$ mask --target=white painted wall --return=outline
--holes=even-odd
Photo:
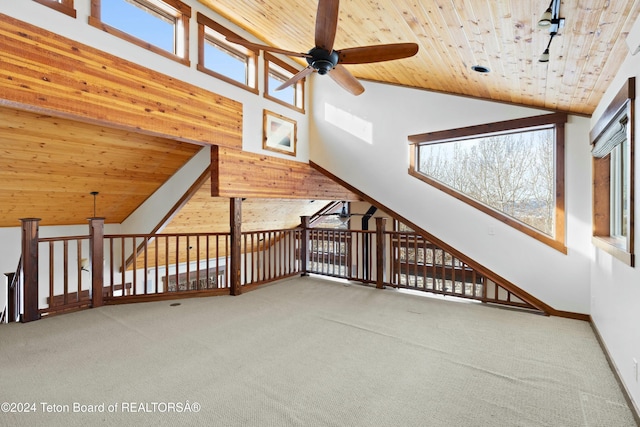
[[[312,82],[311,160],[477,261],[509,280],[556,309],[582,313],[589,313],[590,201],[591,187],[588,133],[590,120],[571,116],[566,127],[566,194],[568,255],[563,254],[408,175],[409,155],[408,135],[487,123],[549,113],[545,111],[374,83],[364,82],[366,92],[357,98],[338,88],[331,79],[315,76]],[[373,140],[370,144],[326,121],[324,113],[327,104],[373,123]]]
[[[636,408],[640,407],[640,386],[633,363],[634,357],[640,364],[640,271],[638,267],[632,268],[600,249],[592,248],[593,262],[591,266],[591,316],[629,392],[635,402]],[[629,55],[611,84],[591,119],[591,126],[594,126],[606,108],[628,78],[636,76],[636,84],[640,84],[640,55]],[[635,246],[637,254],[640,243],[639,233],[640,213],[637,203],[640,199],[640,163],[638,129],[640,129],[640,112],[636,109],[635,114],[635,197],[636,204],[635,217],[636,231]],[[636,108],[639,104],[636,99]]]
[[[170,209],[174,206],[209,165],[211,160],[211,151],[209,146],[202,148],[197,154],[184,165],[166,182],[155,192],[135,211],[125,219],[121,225],[120,233],[125,234],[145,234],[150,233],[153,229],[164,217]]]

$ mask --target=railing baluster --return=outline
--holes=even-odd
[[[148,238],[145,236],[143,239],[143,262],[144,274],[144,294],[147,295],[148,291],[147,281],[148,267]]]
[[[54,300],[55,293],[54,292],[54,271],[55,265],[54,256],[55,252],[54,241],[50,241],[49,244],[49,308],[51,308],[55,305]]]
[[[123,237],[120,238],[121,248],[121,263],[120,267],[121,273],[121,282],[123,289],[123,295],[125,294],[126,282],[125,272],[126,268],[125,257],[125,243],[126,239]],[[131,291],[130,290],[126,292],[128,295]]]
[[[109,246],[109,290],[110,288],[109,295],[114,298],[114,247],[113,238],[108,238]]]
[[[132,283],[133,289],[133,293],[134,295],[138,295],[137,281],[137,251],[136,238],[132,236],[132,255],[133,253],[132,262],[132,267],[133,279]]]
[[[69,280],[68,261],[69,263],[68,254],[68,241],[64,239],[63,244],[63,281],[64,285],[63,296],[64,305],[66,305],[70,302],[68,300],[69,284]]]
[[[212,236],[207,235],[205,237],[206,265],[206,277],[207,275],[206,281],[207,285],[206,288],[209,289],[211,288],[210,277],[211,277],[210,268],[210,260],[211,256],[210,251],[210,237]],[[218,287],[217,282],[217,276],[216,279],[216,288]]]
[[[81,296],[80,296],[82,288],[82,267],[81,263],[82,257],[82,251],[81,240],[77,238],[76,243],[76,265],[77,283],[77,287],[76,302],[80,302]]]
[[[154,257],[154,291],[155,295],[160,293],[159,286],[159,246],[160,242],[159,237],[156,236],[155,241],[154,239],[155,244]]]

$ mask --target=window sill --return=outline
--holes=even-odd
[[[258,89],[242,83],[225,76],[207,68],[197,63],[197,70],[213,77],[220,80],[246,90],[257,95],[260,91]]]
[[[303,114],[305,113],[305,112],[304,108],[301,108],[297,106],[283,101],[277,98],[271,96],[266,93],[265,92],[264,97],[264,98],[279,104],[286,107],[290,108]]]
[[[592,244],[598,248],[608,253],[612,256],[618,259],[629,266],[634,267],[635,263],[634,254],[628,251],[626,247],[620,243],[620,241],[609,236],[592,236]]]

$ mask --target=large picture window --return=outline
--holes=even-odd
[[[109,33],[164,56],[188,65],[189,61],[188,47],[189,21],[191,14],[191,8],[178,0],[91,0],[91,15],[88,20],[90,24]]]
[[[565,253],[564,236],[564,133],[565,113],[548,115],[412,136],[412,162],[410,174],[485,212]]]
[[[199,52],[197,69],[219,79],[257,94],[257,65],[258,51],[253,51],[243,46],[226,41],[226,37],[230,36],[237,39],[241,39],[241,37],[198,12],[197,16],[198,24],[198,42]]]
[[[633,196],[634,192],[634,162],[633,101],[635,97],[635,79],[629,79],[614,99],[591,132],[591,137],[593,160],[593,244],[629,265],[634,266],[634,230],[633,226],[634,210]]]

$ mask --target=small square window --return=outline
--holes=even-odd
[[[199,28],[199,49],[198,70],[257,94],[257,64],[258,52],[227,41],[225,37],[242,38],[203,15],[198,13],[197,17]]]
[[[177,0],[93,0],[91,4],[91,15],[89,19],[90,24],[107,32],[161,55],[188,65],[188,42],[190,7]]]
[[[287,106],[304,113],[304,86],[305,80],[304,78],[292,85],[281,90],[275,90],[281,85],[287,81],[298,72],[295,68],[280,60],[271,54],[265,53],[265,98],[269,99],[280,104]]]

